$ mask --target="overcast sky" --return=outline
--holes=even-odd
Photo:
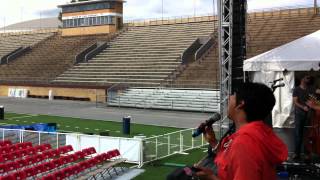
[[[164,17],[169,17],[189,15],[198,15],[213,14],[213,5],[216,0],[127,0],[124,6],[124,18],[127,20],[137,19],[162,18],[162,12]],[[0,8],[0,27],[11,24],[23,21],[48,17],[56,17],[59,11],[57,5],[72,1],[70,0],[0,0],[2,2]],[[248,6],[249,10],[255,9],[290,6],[312,5],[314,0],[248,0]],[[164,7],[162,11],[162,2]]]

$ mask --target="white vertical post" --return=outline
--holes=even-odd
[[[139,168],[143,166],[144,158],[143,160],[144,149],[143,145],[143,141],[141,138],[139,144],[140,144],[140,148],[139,163]]]
[[[192,148],[194,148],[194,138],[192,138]],[[194,133],[194,129],[192,129],[192,135]]]
[[[38,135],[39,138],[37,139],[39,140],[38,144],[41,145],[41,132],[39,132]]]
[[[23,132],[25,131],[20,130],[20,134],[19,132],[20,136],[20,143],[24,142],[23,141]]]
[[[59,133],[56,133],[56,144],[57,142],[56,147],[57,148],[59,148]]]
[[[170,155],[170,135],[168,135],[168,155]]]
[[[101,141],[100,143],[101,139],[101,136],[98,136],[98,152],[100,155],[101,151]]]
[[[82,135],[78,134],[77,135],[78,145],[78,149],[81,150],[82,150],[81,147],[81,137],[80,136]]]
[[[3,130],[2,128],[2,136],[3,136],[2,140],[6,139],[5,138],[4,128]]]
[[[155,148],[156,160],[158,156],[158,138],[156,136],[156,141]]]
[[[180,131],[180,153],[184,152],[183,151],[183,140],[182,131]]]

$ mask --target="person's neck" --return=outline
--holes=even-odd
[[[302,89],[306,89],[307,87],[308,86],[304,83],[301,83],[300,86]]]
[[[248,125],[248,122],[244,120],[239,120],[241,121],[237,121],[235,122],[236,130],[237,131],[242,127],[246,125],[247,123]]]

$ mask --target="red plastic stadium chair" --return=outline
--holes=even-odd
[[[85,156],[83,152],[81,151],[76,152],[75,154],[77,157],[77,159],[83,159]]]
[[[43,145],[38,145],[33,148],[35,148],[37,152],[41,152],[46,151],[50,149],[51,149],[51,145],[49,144],[41,144]]]
[[[24,167],[28,165],[28,162],[24,159],[20,159],[16,161],[17,163],[18,168],[20,168]]]
[[[61,171],[58,171],[53,174],[57,180],[63,180],[65,177],[65,172],[60,170]]]
[[[68,146],[63,146],[59,148],[58,147],[60,154],[65,154],[69,152],[73,151],[73,147],[70,145],[66,145]]]
[[[9,175],[2,176],[1,175],[0,180],[16,180],[16,178],[11,174],[7,174]]]
[[[40,164],[35,166],[34,165],[35,173],[36,174],[40,174],[44,172],[45,172],[45,168],[44,164]]]
[[[54,163],[55,167],[59,167],[59,166],[63,165],[63,161],[60,159],[54,159],[52,162]]]
[[[53,174],[49,174],[43,177],[42,178],[41,180],[56,180],[55,176]]]
[[[73,162],[78,160],[78,156],[75,154],[71,154],[69,155],[70,161],[71,162]]]
[[[0,154],[5,154],[10,152],[10,147],[8,146],[4,146],[6,147],[1,147],[0,150]]]
[[[6,172],[5,168],[5,164],[0,164],[0,174],[4,174]]]
[[[11,145],[13,143],[9,140],[2,140],[4,141],[0,141],[0,147],[7,146]]]
[[[60,154],[59,150],[57,149],[53,149],[54,150],[51,150],[52,155],[53,153],[53,157],[59,156]]]
[[[16,180],[25,180],[27,177],[26,173],[23,171],[20,171],[16,172],[12,174]]]
[[[45,155],[41,154],[40,154],[33,156],[35,160],[35,162],[40,162],[46,159]]]
[[[32,165],[37,162],[35,156],[29,156],[25,158],[25,159],[27,163],[27,165]]]
[[[96,153],[96,151],[94,147],[90,147],[90,148],[83,149],[82,152],[86,155],[84,156],[88,156]]]
[[[7,164],[6,162],[4,169],[5,167],[5,172],[9,172],[17,169],[18,167],[18,166],[17,162],[8,162]]]
[[[52,151],[46,151],[41,154],[46,158],[44,159],[48,159],[54,157],[52,153]]]
[[[36,172],[34,167],[32,167],[24,169],[24,171],[27,177],[31,177],[35,175]]]
[[[81,172],[81,167],[80,166],[76,164],[76,165],[71,166],[70,168],[72,168],[73,174],[74,175],[75,175]]]
[[[49,171],[57,167],[55,166],[54,162],[50,161],[52,162],[47,162],[43,164],[45,169],[45,171]]]
[[[32,147],[32,143],[30,142],[24,142],[24,147],[27,148],[31,148]]]
[[[65,175],[65,177],[69,177],[73,175],[74,173],[74,172],[73,168],[69,167],[62,169],[62,173],[63,171]]]
[[[14,158],[12,154],[13,153],[6,153],[8,154],[3,154],[2,157],[4,160],[5,161],[13,160]]]
[[[90,163],[89,165],[88,161],[83,161],[79,163],[80,170],[82,171],[86,169],[90,168]]]

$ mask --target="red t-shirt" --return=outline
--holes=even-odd
[[[273,132],[271,128],[266,125],[261,121],[254,121],[242,127],[235,133],[225,138],[219,146],[217,157],[214,159],[218,167],[218,177],[222,180],[276,180],[276,175],[275,166],[286,160],[288,155],[288,151],[286,146]]]

